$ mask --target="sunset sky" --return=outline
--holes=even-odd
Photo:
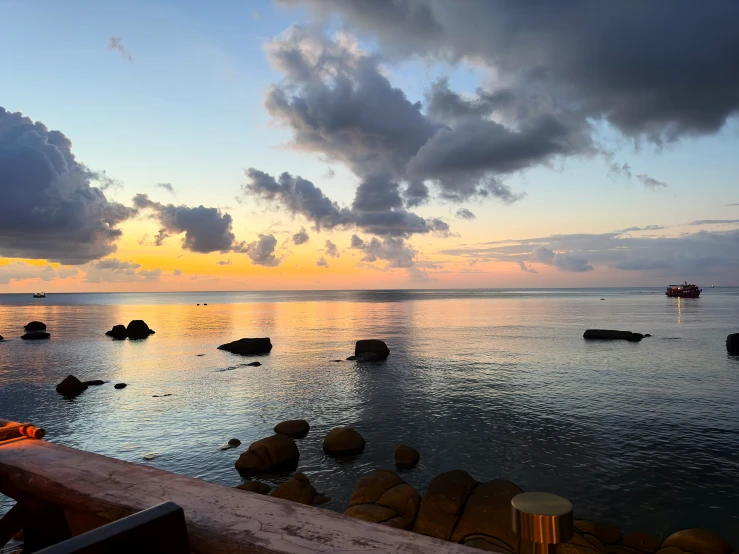
[[[273,2],[130,1],[105,3],[0,1],[4,22],[0,43],[0,292],[31,292],[498,287],[663,286],[678,280],[739,286],[739,2],[568,2],[280,0]]]

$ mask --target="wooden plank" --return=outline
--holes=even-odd
[[[376,552],[406,554],[475,553],[473,548],[347,517],[325,509],[311,507],[203,481],[38,440],[20,438],[0,443],[0,492],[17,500],[33,498],[65,508],[89,512],[109,522],[166,501],[174,502],[183,508],[186,516],[191,547],[195,553],[265,553]]]

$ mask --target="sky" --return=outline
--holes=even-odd
[[[739,3],[666,0],[616,3],[472,0],[457,4],[439,0],[112,1],[107,3],[0,0],[4,24],[0,49],[0,292],[63,292],[320,289],[660,286],[685,280],[704,285],[739,285],[739,36]]]

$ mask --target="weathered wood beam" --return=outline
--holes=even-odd
[[[22,529],[22,515],[20,506],[16,503],[0,520],[0,549],[4,546]]]
[[[464,554],[476,552],[464,546],[347,517],[328,510],[289,502],[94,454],[42,441],[23,438],[0,443],[0,493],[15,498],[33,498],[64,508],[88,513],[109,522],[169,500],[182,507],[186,516],[191,547],[195,553],[260,553],[373,552],[415,554],[455,553]]]

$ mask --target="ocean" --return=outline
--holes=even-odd
[[[422,491],[436,474],[461,467],[479,481],[506,478],[525,490],[558,493],[574,502],[575,516],[615,524],[624,532],[639,530],[662,536],[687,527],[707,527],[739,546],[739,358],[726,355],[725,335],[739,331],[739,288],[706,289],[700,299],[668,299],[661,289],[493,290],[78,294],[49,294],[46,299],[0,293],[0,298],[0,409],[0,417],[44,426],[49,441],[230,486],[242,482],[233,463],[252,441],[270,435],[275,424],[286,419],[307,419],[312,431],[299,442],[300,469],[320,492],[332,498],[326,508],[344,511],[357,478],[372,469],[392,468],[394,448],[403,442],[420,450],[421,463],[401,477]],[[351,462],[339,462],[322,454],[322,439],[332,427],[353,425],[367,439],[366,451]],[[217,349],[218,345],[240,338],[269,336],[274,346],[270,355],[243,358]],[[392,351],[387,361],[377,363],[344,361],[353,352],[356,339],[382,338]],[[114,341],[103,334],[115,324],[123,324],[142,318],[157,332],[145,341]],[[583,341],[586,328],[612,328],[652,334],[639,343]],[[55,393],[55,385],[71,373],[83,380],[102,379],[111,383],[89,389],[72,401]],[[46,322],[51,340],[34,342],[20,340],[24,324],[32,320]],[[219,447],[233,437],[243,441],[240,448],[222,451]],[[13,504],[9,499],[0,499],[0,513]],[[117,381],[129,384],[123,391],[112,388]],[[259,368],[244,365],[258,359]]]

